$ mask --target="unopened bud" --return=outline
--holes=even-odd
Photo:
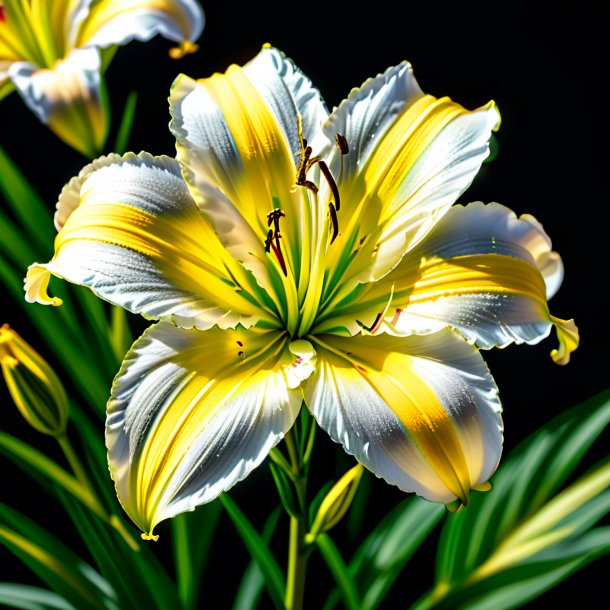
[[[10,394],[22,415],[31,426],[42,433],[58,438],[65,434],[68,416],[68,406],[65,391],[61,382],[48,363],[8,325],[4,324],[0,329],[0,361],[2,372]]]
[[[330,490],[322,502],[319,508],[310,532],[307,537],[312,542],[317,538],[319,534],[328,531],[338,523],[344,516],[352,502],[358,487],[363,472],[363,468],[359,463],[357,465],[344,474],[341,478]]]

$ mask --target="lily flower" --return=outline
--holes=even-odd
[[[106,435],[110,468],[122,506],[148,538],[158,522],[211,500],[248,475],[291,428],[303,402],[326,432],[365,467],[395,486],[436,502],[468,504],[471,489],[484,489],[499,460],[503,443],[498,390],[478,348],[538,342],[556,328],[561,343],[553,358],[564,363],[577,342],[576,326],[551,316],[546,302],[562,281],[562,263],[540,225],[531,215],[518,218],[501,204],[452,206],[473,179],[488,152],[488,140],[500,117],[493,101],[471,112],[447,98],[423,94],[408,63],[401,63],[365,83],[329,114],[319,93],[294,64],[275,49],[266,47],[249,64],[198,81],[179,75],[170,93],[171,129],[177,141],[177,159],[140,154],[104,156],[83,169],[61,192],[55,219],[58,232],[52,261],[30,266],[25,283],[27,301],[57,305],[62,301],[47,294],[50,274],[87,287],[110,302],[157,321],[131,347],[114,382],[108,404]]]
[[[196,0],[0,0],[0,100],[15,88],[31,111],[69,145],[89,157],[98,155],[105,141],[108,128],[105,94],[101,73],[102,65],[99,49],[124,44],[134,39],[145,41],[158,34],[178,43],[178,47],[169,52],[174,58],[198,49],[194,41],[201,35],[205,16]]]

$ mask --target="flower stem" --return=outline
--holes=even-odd
[[[305,582],[308,553],[305,542],[305,538],[307,531],[307,513],[306,492],[308,468],[309,461],[313,444],[313,430],[306,448],[296,441],[295,426],[285,435],[285,441],[289,456],[295,490],[300,510],[300,515],[290,515],[290,526],[285,604],[287,610],[301,610],[303,606],[303,601],[305,590]],[[315,422],[311,424],[315,428]]]
[[[289,549],[286,591],[285,603],[287,610],[301,610],[303,605],[303,600],[305,588],[305,582],[307,558],[304,540],[306,529],[304,518],[290,516],[290,525]],[[302,488],[298,496],[304,496],[306,481],[303,477],[297,483],[297,488]]]

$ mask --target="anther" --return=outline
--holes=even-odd
[[[349,147],[346,139],[342,134],[338,133],[336,133],[336,141],[340,151],[341,155],[345,155],[349,154]]]
[[[336,209],[338,212],[340,209],[340,198],[338,188],[336,183],[327,165],[323,160],[319,160],[318,163],[321,171],[328,183],[332,193]]]
[[[332,202],[329,202],[329,209],[331,222],[333,229],[333,231],[330,242],[332,244],[338,235],[339,231],[338,220],[336,211],[334,206]]]
[[[368,333],[373,334],[378,331],[381,325],[383,318],[383,312],[377,313],[377,315],[373,323],[370,327],[366,326],[366,325],[357,319],[356,322],[362,329],[367,331]]]

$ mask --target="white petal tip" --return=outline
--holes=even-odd
[[[25,298],[28,303],[37,303],[45,305],[59,306],[64,301],[57,297],[52,297],[48,295],[48,285],[51,275],[46,266],[35,263],[28,268],[26,277],[24,281]]]

